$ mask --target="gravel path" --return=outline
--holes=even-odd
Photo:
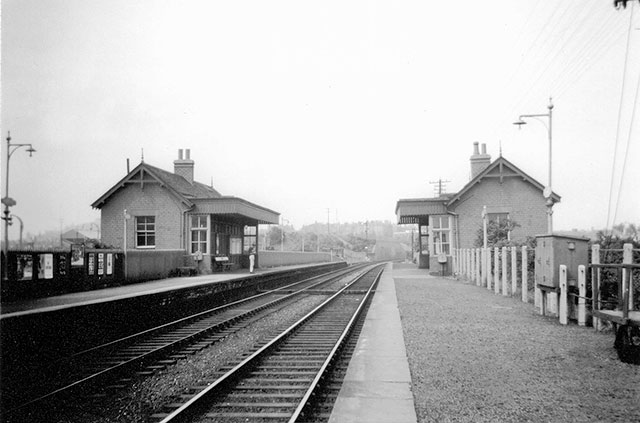
[[[412,378],[414,398],[419,422],[640,422],[640,367],[620,362],[613,347],[614,337],[612,332],[596,333],[591,327],[561,326],[556,319],[537,315],[532,304],[526,304],[514,299],[495,295],[486,289],[451,279],[403,276],[401,270],[394,273],[398,302]]]

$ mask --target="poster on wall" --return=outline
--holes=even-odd
[[[97,269],[98,271],[98,275],[104,275],[104,253],[98,253],[98,265]]]
[[[63,254],[59,254],[61,255],[58,255],[58,271],[59,275],[66,275],[67,256]]]
[[[94,275],[95,273],[95,254],[90,252],[87,256],[87,274],[90,275]]]
[[[17,254],[17,280],[33,280],[33,259],[31,254]]]
[[[106,260],[106,274],[108,275],[112,275],[113,271],[113,254],[111,253],[107,253]]]
[[[73,244],[71,247],[71,266],[84,266],[84,245],[80,244]]]
[[[39,258],[38,279],[53,279],[53,254],[49,253],[45,254],[39,254]]]

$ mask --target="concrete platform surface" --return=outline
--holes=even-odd
[[[285,266],[263,269],[256,269],[252,275],[247,269],[243,270],[195,276],[169,278],[109,288],[70,293],[54,296],[5,303],[0,306],[1,318],[14,317],[18,315],[22,315],[59,309],[132,297],[139,295],[156,293],[183,288],[245,278],[255,275],[261,275],[318,265],[320,263]]]
[[[365,323],[329,421],[333,423],[349,423],[353,422],[374,423],[415,423],[417,420],[411,386],[411,379],[396,296],[392,264],[388,264],[383,272],[367,316]]]

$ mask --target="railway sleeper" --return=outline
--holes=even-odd
[[[216,408],[243,408],[252,409],[257,408],[284,409],[288,409],[297,407],[298,403],[292,402],[226,402],[215,405]],[[260,399],[263,400],[262,396]]]
[[[291,413],[248,413],[228,412],[223,413],[207,413],[205,416],[208,418],[220,418],[243,419],[240,421],[250,421],[273,420],[280,420],[285,419],[291,416]]]

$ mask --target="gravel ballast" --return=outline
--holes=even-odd
[[[514,298],[504,297],[466,282],[445,278],[400,276],[394,280],[411,374],[416,411],[419,422],[636,422],[640,422],[640,366],[620,362],[613,347],[614,336],[612,332],[595,332],[593,328],[559,324],[557,319],[536,314],[532,304],[523,303]]]

